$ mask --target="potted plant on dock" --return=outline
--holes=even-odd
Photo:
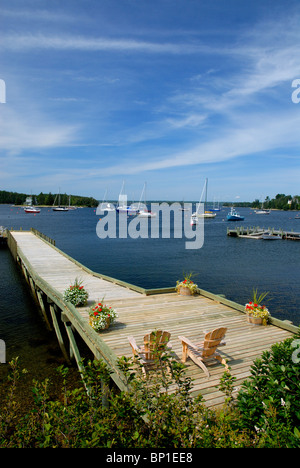
[[[257,294],[257,289],[253,291],[253,300],[245,305],[245,310],[247,314],[247,318],[248,322],[257,325],[267,325],[268,321],[269,321],[270,315],[269,311],[266,306],[261,304],[265,297],[267,296],[268,292],[262,293],[259,297]]]
[[[118,316],[115,310],[101,302],[97,302],[91,307],[89,311],[89,323],[95,331],[99,332],[108,328],[115,320]]]
[[[82,281],[79,281],[76,277],[74,284],[69,286],[64,292],[63,299],[72,304],[76,307],[85,306],[87,303],[88,297],[88,293],[82,285]]]
[[[193,295],[197,290],[198,289],[198,285],[191,280],[191,276],[194,274],[190,273],[188,274],[184,274],[184,280],[180,281],[181,282],[177,281],[176,286],[176,288],[175,288],[180,295]]]

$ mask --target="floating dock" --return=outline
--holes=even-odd
[[[126,381],[117,365],[118,358],[122,356],[132,357],[132,353],[127,337],[134,336],[138,344],[142,344],[143,336],[150,331],[163,328],[171,333],[172,349],[177,360],[181,360],[182,349],[178,336],[183,335],[192,340],[198,342],[203,338],[205,332],[221,326],[227,327],[226,346],[220,349],[220,354],[228,360],[232,375],[236,377],[237,389],[251,374],[250,369],[253,361],[274,344],[292,336],[300,329],[291,323],[272,318],[270,325],[258,327],[247,323],[244,307],[221,296],[199,289],[195,296],[179,296],[173,288],[147,290],[94,272],[70,257],[56,247],[54,241],[33,230],[31,231],[8,231],[8,246],[15,260],[20,267],[34,296],[39,303],[46,325],[56,333],[59,344],[66,360],[75,359],[79,367],[81,360],[78,343],[83,340],[97,360],[103,359],[112,372],[111,377],[120,390],[127,390]],[[224,394],[217,389],[225,368],[216,361],[216,365],[209,366],[210,378],[189,359],[186,364],[186,374],[193,379],[193,395],[202,394],[207,407],[216,407],[224,403]],[[95,332],[89,324],[88,308],[103,297],[106,304],[115,308],[118,314],[118,319],[109,329],[99,333]],[[63,292],[77,278],[81,279],[89,294],[89,303],[87,307],[76,308],[63,300]]]
[[[227,228],[227,235],[233,237],[245,238],[256,239],[268,240],[272,239],[291,240],[300,240],[300,232],[289,231],[285,231],[281,229],[268,228],[254,227],[247,227],[241,226],[234,229]]]

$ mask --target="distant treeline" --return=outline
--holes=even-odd
[[[300,210],[300,196],[294,196],[282,194],[277,194],[275,198],[271,199],[268,196],[263,203],[263,207],[266,209],[293,210]],[[257,198],[251,205],[251,207],[256,208],[261,207],[262,205],[261,200],[260,202]]]
[[[261,208],[263,204],[263,209],[264,208],[267,209],[290,210],[300,210],[300,196],[294,196],[282,194],[277,194],[275,198],[271,199],[267,196],[263,202],[257,198],[254,202],[239,202],[233,203],[225,202],[221,204],[224,206],[246,207],[255,208]]]
[[[37,195],[30,195],[21,193],[5,191],[0,191],[0,204],[8,204],[21,205],[25,204],[27,197],[32,197],[32,203],[36,205],[46,205],[51,206],[55,203],[58,206],[58,195],[50,192],[47,194],[41,193]],[[75,195],[60,194],[60,204],[64,206],[69,206],[69,202],[71,206],[83,206],[94,207],[98,206],[99,202],[92,197],[86,197]]]

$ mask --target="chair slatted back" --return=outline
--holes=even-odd
[[[166,346],[170,338],[171,334],[169,332],[158,330],[144,336],[144,351],[146,360],[152,360],[158,357],[158,355],[166,350]]]
[[[203,347],[202,357],[205,358],[212,356],[216,351],[222,340],[225,336],[227,329],[228,328],[217,328],[219,329],[214,329],[213,331],[206,333],[204,340]]]

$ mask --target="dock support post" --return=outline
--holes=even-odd
[[[48,319],[44,303],[42,295],[40,291],[39,290],[35,290],[35,293],[39,303],[42,313],[48,329],[51,331],[52,331],[52,328]]]
[[[84,379],[84,368],[80,354],[79,349],[78,349],[74,334],[73,335],[72,324],[69,322],[64,322],[65,327],[69,340],[70,344],[70,348],[71,348],[73,353],[84,384],[85,387],[88,394],[89,396],[90,394],[90,390],[86,383]]]
[[[59,325],[57,319],[54,306],[51,303],[50,307],[50,311],[54,328],[58,341],[59,345],[64,357],[68,363],[69,364],[70,364],[70,360],[67,353],[64,343],[61,333]]]

